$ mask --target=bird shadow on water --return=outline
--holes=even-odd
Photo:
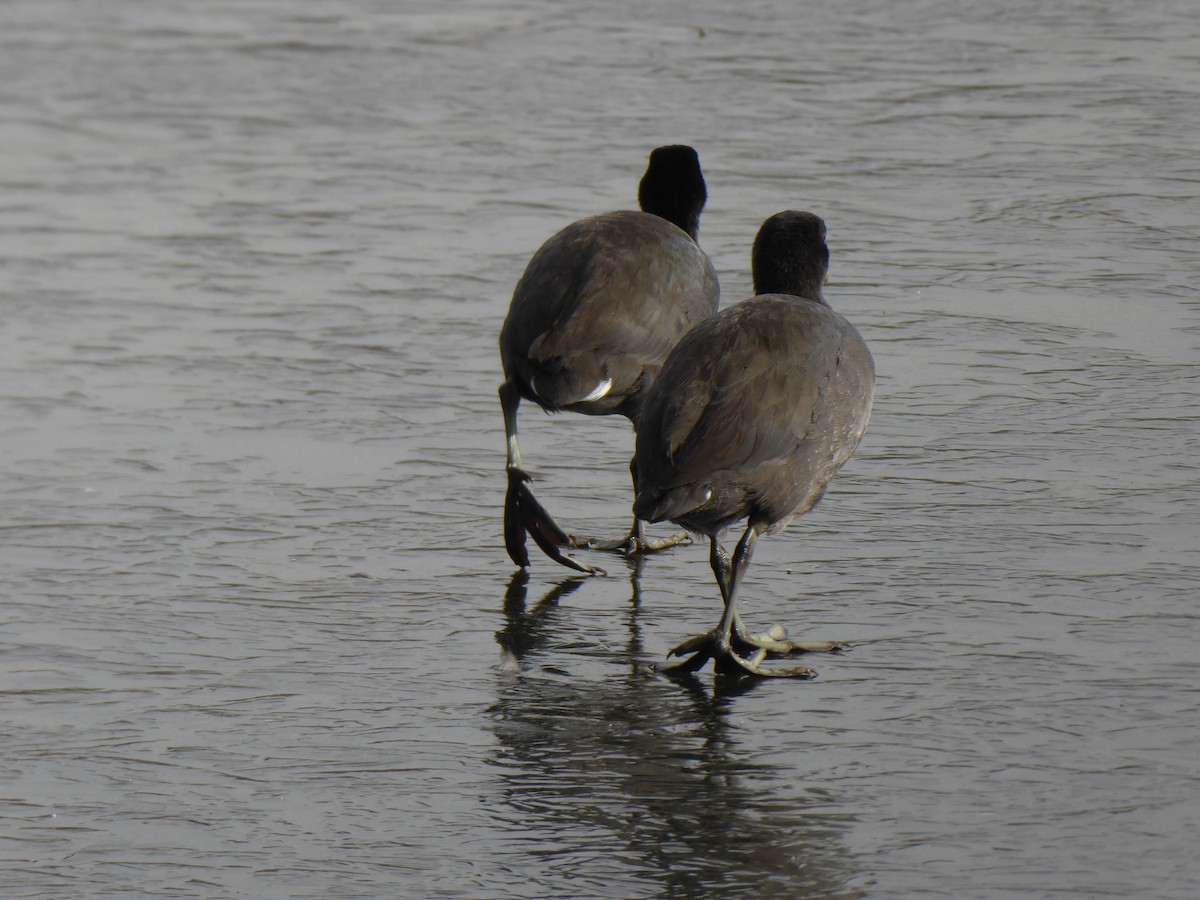
[[[489,813],[516,846],[526,845],[547,867],[544,888],[575,896],[709,896],[716,887],[722,896],[859,898],[860,871],[844,840],[852,817],[827,811],[836,804],[829,789],[800,783],[793,768],[762,761],[756,751],[763,735],[746,732],[738,706],[762,683],[755,679],[707,681],[697,674],[667,677],[645,661],[640,626],[640,562],[630,562],[631,601],[624,615],[624,644],[604,651],[601,673],[573,674],[541,657],[559,653],[572,608],[560,603],[592,579],[571,577],[553,586],[531,607],[527,601],[528,575],[519,571],[508,584],[504,600],[505,625],[496,636],[506,658],[489,715],[497,742],[494,761],[501,784]]]

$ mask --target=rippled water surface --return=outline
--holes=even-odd
[[[984,2],[696,3],[169,2],[13,0],[0,7],[0,880],[5,898],[128,897],[1200,897],[1200,666],[1200,264],[1200,22],[1191,3]],[[496,336],[524,262],[546,236],[581,215],[631,205],[650,148],[682,141],[698,147],[711,193],[701,232],[730,304],[749,293],[748,248],[760,221],[780,208],[810,208],[827,219],[833,263],[827,296],[868,338],[880,370],[869,434],[818,510],[759,547],[743,596],[747,618],[857,644],[850,653],[815,660],[820,679],[715,691],[710,675],[679,683],[651,670],[676,641],[713,625],[720,607],[703,546],[685,547],[636,566],[592,553],[609,577],[583,580],[539,557],[527,578],[516,576],[502,548],[503,443]],[[544,502],[570,527],[615,535],[628,524],[628,423],[523,411],[523,451]]]

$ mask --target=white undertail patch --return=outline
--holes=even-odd
[[[591,391],[588,395],[583,398],[580,402],[590,402],[601,399],[608,394],[612,387],[613,382],[611,378],[608,378]]]

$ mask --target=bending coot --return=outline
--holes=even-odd
[[[636,517],[652,522],[669,520],[710,539],[710,562],[726,607],[716,629],[673,648],[671,655],[694,654],[676,668],[695,672],[711,658],[719,672],[801,677],[816,674],[804,667],[772,668],[761,665],[768,654],[786,655],[819,646],[791,643],[781,627],[753,636],[744,629],[737,607],[739,590],[759,535],[775,532],[813,507],[861,440],[870,417],[875,369],[869,350],[854,326],[827,305],[821,292],[829,264],[824,221],[809,212],[786,211],[767,219],[752,248],[755,297],[721,311],[689,332],[672,351],[643,402],[635,452]],[[720,534],[742,519],[748,523],[731,559],[720,543]]]

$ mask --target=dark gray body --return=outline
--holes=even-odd
[[[638,492],[633,513],[648,522],[670,520],[710,538],[742,518],[762,532],[776,531],[812,508],[861,440],[870,416],[874,382],[873,360],[857,329],[824,303],[787,294],[763,294],[724,310],[689,332],[670,354],[644,401],[633,471]]]
[[[710,260],[687,233],[662,217],[639,211],[618,211],[583,219],[568,226],[547,241],[532,258],[518,284],[499,339],[505,378],[517,386],[521,396],[551,411],[567,410],[593,415],[621,414],[635,419],[643,394],[653,381],[670,349],[690,328],[715,312],[719,296],[716,272]],[[611,385],[601,396],[587,399],[611,378]]]

